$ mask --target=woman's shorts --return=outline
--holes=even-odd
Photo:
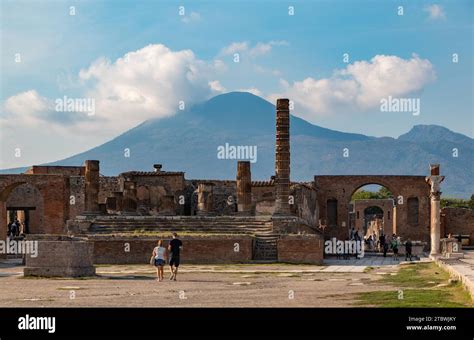
[[[162,259],[155,259],[155,266],[163,266],[165,265],[165,261]]]

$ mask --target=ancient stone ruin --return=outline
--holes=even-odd
[[[66,263],[51,262],[45,254],[34,260],[27,260],[25,273],[69,275],[91,274],[89,253],[94,263],[147,263],[149,253],[158,238],[168,239],[171,232],[179,233],[186,245],[183,256],[184,261],[198,263],[271,261],[322,263],[324,239],[347,239],[350,228],[357,225],[357,209],[364,206],[365,202],[351,202],[351,196],[365,184],[379,184],[389,189],[393,196],[389,201],[369,203],[381,206],[385,232],[426,243],[433,256],[440,253],[441,230],[455,233],[456,213],[442,214],[439,206],[441,177],[439,165],[432,165],[430,176],[390,176],[386,175],[318,176],[307,182],[291,182],[290,177],[290,116],[288,99],[278,99],[276,105],[275,175],[266,181],[252,181],[251,162],[237,161],[235,180],[211,180],[187,179],[184,172],[163,170],[162,164],[157,164],[149,171],[130,171],[114,176],[100,176],[100,160],[87,160],[83,166],[33,166],[26,173],[17,175],[0,175],[0,235],[6,238],[8,222],[13,218],[13,213],[23,218],[23,232],[30,239],[38,239],[44,252],[61,252],[69,246],[76,255],[83,250],[85,255],[78,255],[78,263],[69,269],[62,268]],[[472,229],[461,231],[468,234],[473,245],[472,213],[466,222]],[[68,235],[71,239],[57,239],[61,235]]]

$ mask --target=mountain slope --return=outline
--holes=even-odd
[[[226,144],[238,146],[257,146],[257,162],[252,165],[252,179],[267,179],[274,174],[275,130],[275,106],[261,98],[248,93],[234,92],[215,97],[186,111],[179,112],[175,116],[159,120],[149,120],[106,143],[88,151],[51,164],[60,165],[78,165],[88,158],[101,160],[101,174],[111,175],[130,170],[151,170],[154,163],[162,163],[164,170],[186,171],[186,178],[233,179],[236,173],[236,160],[222,160],[217,158],[217,148]],[[447,176],[443,188],[444,195],[467,197],[474,193],[474,185],[469,177],[473,172],[474,140],[439,126],[429,125],[419,125],[397,139],[385,137],[381,138],[370,137],[358,134],[340,132],[313,125],[292,115],[291,120],[291,179],[309,181],[317,174],[343,175],[348,174],[428,175],[429,163],[440,163],[442,173]],[[452,148],[459,148],[459,157],[452,157]],[[349,148],[349,158],[343,158],[343,148]],[[125,148],[130,149],[130,157],[124,157]]]

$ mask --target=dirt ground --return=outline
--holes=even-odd
[[[354,295],[361,292],[388,290],[396,292],[397,288],[378,282],[383,275],[390,275],[398,270],[398,265],[384,266],[362,270],[349,266],[335,269],[333,266],[323,267],[303,265],[238,265],[216,266],[206,265],[182,266],[176,282],[168,280],[169,274],[165,271],[165,281],[156,282],[154,268],[148,265],[118,265],[97,267],[97,277],[80,279],[23,278],[23,266],[2,263],[0,267],[0,307],[349,307],[356,302]]]

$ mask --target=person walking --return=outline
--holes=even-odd
[[[410,238],[409,237],[405,243],[405,260],[407,261],[409,258],[409,261],[412,261],[412,243]]]
[[[163,269],[166,262],[167,258],[166,248],[162,246],[163,242],[162,240],[159,240],[156,247],[154,248],[153,253],[154,259],[154,264],[156,268],[157,272],[157,281],[161,282],[163,280],[164,274]]]
[[[394,256],[394,260],[398,260],[398,249],[399,243],[396,234],[393,234],[392,237],[391,243],[391,247],[393,251]]]
[[[183,248],[182,243],[182,241],[178,239],[178,235],[175,233],[173,233],[173,238],[170,242],[168,246],[168,250],[170,255],[169,258],[169,264],[170,272],[171,274],[169,279],[172,280],[176,281],[178,270],[178,268],[180,264],[180,252]]]
[[[385,235],[382,233],[379,238],[379,242],[380,250],[383,251],[383,256],[386,257],[387,249],[388,247],[386,243]]]

